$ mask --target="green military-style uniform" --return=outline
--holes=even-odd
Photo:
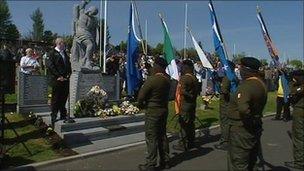
[[[166,135],[166,126],[168,114],[168,101],[170,85],[170,79],[168,75],[164,71],[155,71],[145,82],[141,88],[138,95],[138,101],[139,107],[146,107],[145,120],[145,134],[148,154],[146,158],[147,160],[147,168],[154,168],[157,164],[157,155],[159,151],[161,166],[163,162],[164,163],[169,162],[169,148],[168,141]]]
[[[224,144],[228,143],[228,138],[229,124],[229,119],[227,116],[228,106],[230,95],[230,82],[226,75],[225,77],[223,77],[221,84],[221,90],[219,108],[219,114],[221,133],[220,144]]]
[[[190,72],[185,74],[180,77],[179,83],[181,86],[181,93],[180,91],[181,99],[181,107],[179,115],[179,122],[181,127],[181,131],[180,133],[181,139],[180,143],[182,143],[185,149],[188,149],[193,147],[194,146],[195,134],[195,125],[194,123],[195,119],[196,101],[198,93],[198,82],[197,78],[193,75],[194,74]]]
[[[259,61],[257,59],[253,58],[246,57],[241,60],[242,65],[253,68],[254,69],[248,69],[244,67],[241,68],[241,74],[244,73],[242,77],[243,81],[241,83],[238,87],[237,91],[232,95],[230,99],[228,115],[229,121],[229,136],[228,159],[228,170],[253,170],[255,165],[260,148],[260,139],[262,132],[262,113],[267,100],[267,90],[265,85],[258,76]]]
[[[304,71],[299,70],[302,72],[298,73],[298,77],[302,77],[302,80],[294,80],[290,85],[291,95],[291,103],[293,107],[293,108],[292,117],[293,115],[292,130],[293,150],[293,154],[294,158],[293,167],[301,169],[304,169],[304,81],[303,79],[304,75]],[[292,162],[288,162],[286,163],[291,163]],[[286,165],[289,166],[288,164]]]

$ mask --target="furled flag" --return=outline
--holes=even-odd
[[[197,42],[192,34],[191,30],[189,28],[188,30],[191,37],[195,48],[202,64],[205,68],[213,69],[213,67],[207,58],[204,52]]]
[[[135,93],[139,88],[141,79],[141,75],[140,73],[137,65],[139,45],[140,39],[136,36],[134,20],[135,8],[134,10],[134,5],[131,1],[130,8],[129,24],[128,33],[127,52],[126,74],[127,78],[127,91],[128,95],[134,95]]]
[[[231,69],[228,64],[227,56],[224,45],[222,35],[221,35],[217,20],[215,12],[213,5],[211,1],[209,1],[209,6],[211,18],[213,34],[214,45],[216,53],[219,55],[219,58],[224,70],[227,77],[231,82],[231,91],[234,92],[236,91],[237,85],[237,79],[235,74],[234,69]]]
[[[273,43],[271,39],[267,29],[261,13],[261,11],[258,6],[257,9],[257,18],[260,24],[262,33],[267,47],[270,55],[273,61],[275,66],[279,68],[281,68],[282,67],[279,61],[279,57],[278,52]],[[287,102],[290,89],[289,91],[288,81],[285,73],[282,73],[280,81],[281,79],[284,95],[284,101]]]
[[[263,36],[267,47],[270,55],[273,60],[275,65],[279,65],[279,61],[278,52],[274,45],[275,44],[273,44],[267,29],[264,21],[260,10],[258,6],[257,8],[257,17],[260,24]]]
[[[163,18],[160,16],[164,32],[164,48],[163,46],[164,57],[168,63],[169,64],[166,70],[166,71],[173,79],[178,80],[179,78],[179,76],[177,66],[175,59],[174,51],[173,48],[169,34],[168,28]]]

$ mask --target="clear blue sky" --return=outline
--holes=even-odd
[[[214,5],[222,32],[229,54],[233,54],[233,45],[235,44],[237,53],[244,52],[247,54],[265,58],[269,58],[268,52],[264,42],[256,16],[256,4],[261,7],[263,16],[268,28],[270,35],[282,58],[294,58],[303,59],[303,1],[214,1]],[[148,43],[154,46],[159,42],[163,42],[163,35],[161,23],[157,13],[161,12],[165,18],[171,35],[173,45],[179,49],[183,47],[184,21],[184,17],[185,3],[188,2],[188,23],[192,29],[194,35],[198,41],[201,41],[205,50],[210,51],[214,51],[212,39],[211,25],[208,6],[208,1],[138,1],[137,4],[139,10],[142,27],[144,32],[144,24],[146,19],[148,22]],[[13,21],[24,36],[32,29],[32,21],[29,16],[38,6],[44,14],[45,29],[62,34],[71,34],[71,28],[73,5],[81,1],[14,1],[8,1]],[[127,39],[128,20],[129,10],[129,1],[108,1],[108,23],[111,36],[110,43],[117,44],[121,41]],[[192,43],[187,34],[187,47],[193,47]],[[91,5],[99,6],[100,1],[92,1]]]

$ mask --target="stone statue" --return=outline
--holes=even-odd
[[[75,6],[74,9],[73,33],[74,37],[73,41],[71,61],[72,61],[72,66],[73,70],[79,71],[83,68],[91,70],[96,70],[96,65],[95,67],[92,61],[92,57],[95,50],[96,44],[97,41],[98,43],[98,37],[100,36],[97,36],[99,27],[98,22],[96,16],[98,13],[98,9],[94,6],[89,7],[89,9],[85,11],[85,9],[86,5],[91,1],[89,0],[84,0],[80,4]]]

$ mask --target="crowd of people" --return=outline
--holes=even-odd
[[[304,168],[303,139],[304,108],[303,98],[304,80],[304,70],[289,71],[285,68],[272,68],[262,65],[258,59],[251,57],[245,57],[236,62],[228,61],[230,69],[236,73],[236,80],[229,80],[224,69],[219,61],[212,61],[214,70],[204,68],[201,62],[188,59],[182,60],[175,59],[180,75],[175,94],[175,109],[181,129],[179,143],[173,146],[175,149],[186,151],[196,147],[194,122],[195,118],[196,100],[198,96],[213,95],[218,96],[220,100],[220,114],[221,138],[215,149],[228,150],[228,170],[254,170],[261,145],[260,139],[262,135],[262,113],[267,100],[267,92],[277,90],[277,112],[273,120],[289,121],[293,116],[293,137],[294,157],[295,161],[286,163],[287,167]],[[146,56],[141,54],[137,64],[143,79],[142,85],[139,89],[136,97],[139,108],[146,108],[145,123],[146,142],[148,154],[146,164],[140,165],[140,169],[151,170],[157,169],[157,153],[160,157],[158,165],[162,168],[170,168],[170,159],[166,129],[168,113],[168,106],[171,83],[170,76],[166,73],[167,61],[161,57]],[[72,72],[70,60],[70,55],[66,49],[63,38],[56,38],[55,47],[45,50],[38,47],[17,49],[14,54],[5,44],[0,51],[1,60],[15,60],[19,64],[21,72],[25,74],[41,74],[41,68],[48,71],[52,87],[51,114],[53,128],[57,118],[57,113],[60,112],[60,119],[69,121],[65,106],[69,90],[69,78]],[[123,90],[126,91],[126,53],[117,53],[106,59],[106,71],[110,76],[119,73]],[[282,79],[283,74],[289,84],[290,91],[286,91]],[[98,54],[93,54],[93,61],[98,62]],[[293,115],[289,114],[291,104],[293,108]],[[233,90],[232,82],[239,86]],[[280,116],[284,107],[283,117]]]

